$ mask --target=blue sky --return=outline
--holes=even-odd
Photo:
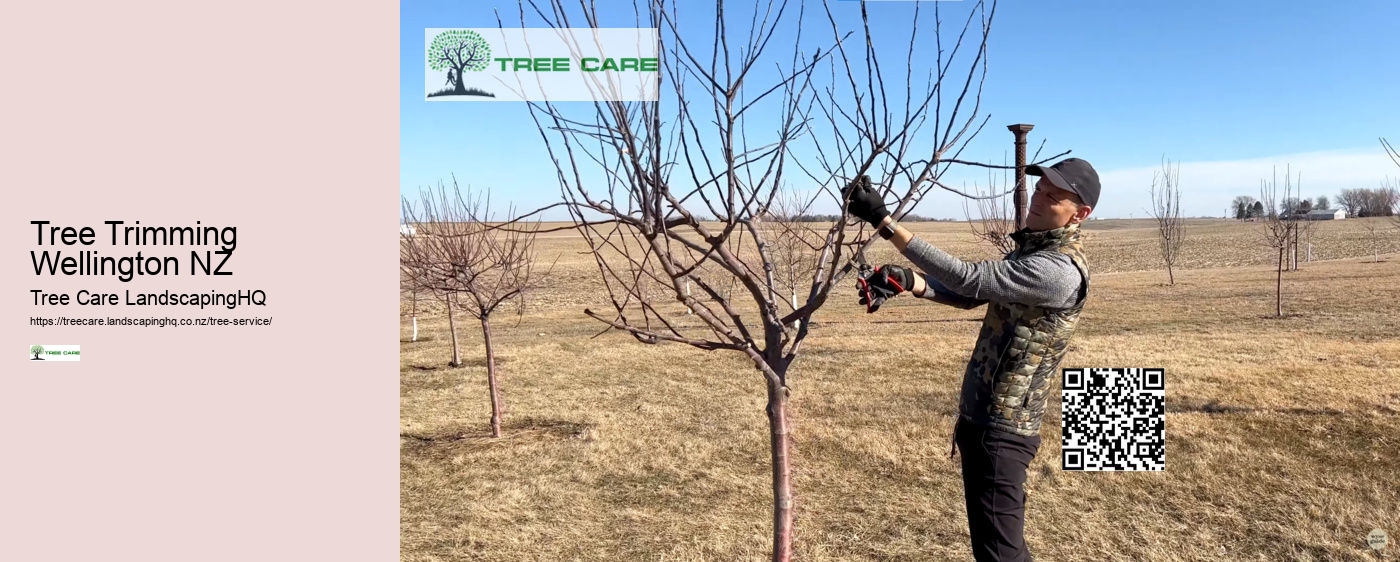
[[[1031,152],[1045,140],[1044,156],[1068,150],[1094,164],[1104,184],[1097,217],[1145,217],[1151,179],[1164,157],[1180,164],[1183,212],[1192,216],[1222,216],[1234,195],[1259,195],[1259,181],[1288,166],[1300,177],[1303,196],[1334,196],[1342,188],[1371,187],[1400,178],[1400,170],[1383,155],[1378,136],[1400,145],[1400,31],[1400,2],[1381,0],[1329,2],[1182,1],[1166,3],[1016,0],[999,2],[992,28],[981,112],[992,120],[962,157],[999,163],[1011,157],[1012,137],[1004,125],[1032,122]],[[559,200],[553,168],[524,103],[424,102],[424,29],[432,27],[497,27],[496,8],[506,27],[520,27],[516,2],[472,0],[401,2],[401,193],[410,196],[454,175],[462,185],[491,190],[495,206],[510,201],[520,208],[536,208]],[[872,27],[890,67],[903,65],[913,2],[887,1],[868,4]],[[960,197],[940,191],[921,202],[915,213],[940,218],[964,218]],[[680,2],[683,32],[705,40],[714,18],[703,13],[705,2]],[[598,1],[606,27],[634,27],[631,2]],[[944,175],[944,182],[969,189],[988,185],[987,171],[954,167]],[[841,29],[860,30],[859,4],[836,0],[830,6]],[[947,33],[974,3],[941,3]],[[924,2],[921,30],[931,42],[931,2]],[[731,27],[748,24],[746,5],[737,2],[727,8],[746,17],[731,19]],[[822,40],[831,37],[824,13],[809,29],[826,28]],[[774,44],[791,46],[796,38],[780,34]],[[821,8],[808,3],[809,19]]]

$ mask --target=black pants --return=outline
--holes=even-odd
[[[968,520],[972,550],[977,562],[996,561],[1030,561],[1031,557],[1024,541],[1025,483],[1027,469],[1041,442],[1040,436],[1021,436],[1003,430],[988,428],[963,420],[956,425],[955,438],[960,450]]]

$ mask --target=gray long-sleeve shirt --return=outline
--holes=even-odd
[[[1059,252],[1040,251],[1012,260],[968,262],[956,258],[916,237],[907,246],[903,253],[916,267],[923,271],[929,288],[923,297],[962,308],[972,308],[990,301],[1014,303],[1058,309],[1073,307],[1076,302],[1084,279],[1070,257]]]

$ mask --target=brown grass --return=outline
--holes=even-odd
[[[1090,224],[1088,248],[1095,287],[1064,366],[1161,366],[1168,372],[1167,469],[1164,473],[1063,472],[1059,468],[1059,401],[1050,404],[1043,445],[1030,470],[1027,539],[1040,560],[1340,560],[1369,558],[1364,536],[1377,526],[1400,537],[1400,263],[1400,235],[1390,229],[1378,263],[1359,219],[1317,224],[1314,257],[1332,258],[1284,275],[1284,319],[1273,319],[1273,255],[1258,242],[1257,225],[1228,221],[1191,221],[1175,286],[1166,286],[1149,221],[1102,221]],[[704,353],[681,345],[647,346],[615,331],[597,336],[601,325],[581,315],[582,307],[608,308],[581,239],[562,233],[540,238],[541,258],[559,263],[523,316],[496,318],[505,410],[504,439],[489,438],[489,406],[479,332],[463,331],[467,366],[451,370],[447,324],[439,313],[420,319],[420,343],[401,343],[401,558],[407,561],[490,560],[762,560],[770,547],[771,496],[762,378],[737,353]],[[793,371],[796,511],[795,553],[800,560],[970,560],[959,472],[947,455],[959,383],[983,310],[961,311],[901,297],[875,315],[864,315],[851,287],[843,287],[815,318],[817,325]],[[914,224],[924,237],[962,257],[988,257],[965,224]],[[884,247],[871,260],[899,259]]]

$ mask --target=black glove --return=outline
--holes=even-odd
[[[888,264],[872,270],[867,267],[862,268],[858,277],[857,288],[860,295],[859,304],[867,305],[867,313],[874,313],[888,299],[913,288],[915,274],[912,270],[896,265]]]
[[[846,202],[846,212],[869,223],[877,228],[883,220],[891,214],[887,209],[880,193],[872,187],[869,176],[861,175],[849,184],[842,192],[843,198]]]

